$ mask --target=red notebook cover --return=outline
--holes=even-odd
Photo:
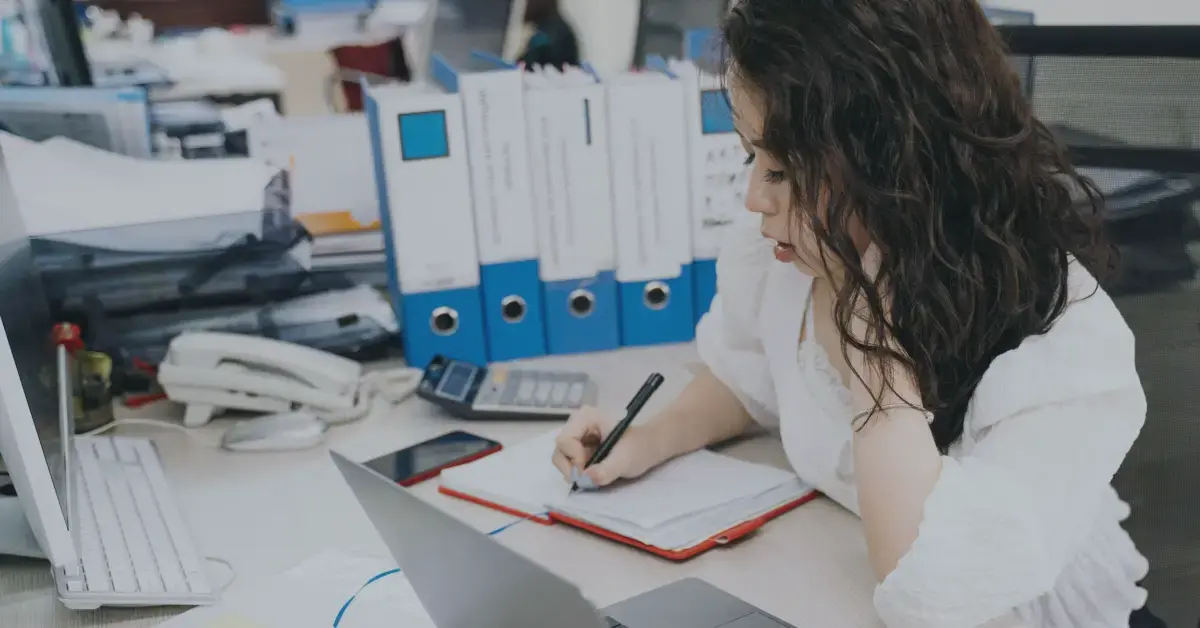
[[[710,550],[736,541],[757,530],[770,521],[816,498],[820,494],[814,490],[801,497],[781,505],[770,511],[715,535],[693,546],[675,550],[669,550],[652,546],[581,520],[555,512],[544,515],[520,512],[443,486],[438,486],[441,493],[515,516],[525,518],[543,525],[549,525],[558,522],[619,542],[673,561],[684,561]]]
[[[451,489],[442,485],[437,488],[440,493],[508,514],[514,516],[529,520],[544,525],[550,525],[554,522],[549,516],[544,514],[526,513],[480,498],[458,491]]]

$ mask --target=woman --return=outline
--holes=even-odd
[[[862,518],[870,562],[880,583],[873,597],[877,611],[889,626],[964,628],[1014,614],[1030,627],[1127,627],[1147,596],[1138,585],[1148,566],[1119,524],[1129,510],[1108,485],[1143,425],[1147,403],[1134,365],[1134,338],[1095,277],[1110,266],[1097,229],[1098,191],[1072,168],[1047,128],[1035,118],[1006,59],[1003,43],[974,0],[740,0],[721,27],[728,46],[728,88],[751,173],[746,205],[755,222],[730,239],[718,263],[718,295],[697,330],[699,351],[707,367],[662,413],[629,432],[604,462],[585,471],[597,485],[637,476],[670,458],[739,435],[756,424],[778,427],[790,461],[798,475]],[[613,418],[591,409],[575,414],[561,432],[553,462],[566,474],[583,465]]]
[[[536,30],[527,43],[526,49],[518,61],[527,68],[532,69],[538,66],[549,65],[561,70],[566,66],[577,66],[581,63],[576,35],[571,27],[560,13],[557,0],[527,0],[524,16],[525,23],[534,26]]]

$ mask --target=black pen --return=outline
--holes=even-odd
[[[585,469],[601,462],[606,458],[632,423],[648,400],[664,381],[664,377],[658,373],[652,373],[630,401],[626,408],[626,415],[610,432],[603,440],[600,445],[587,462]],[[577,483],[573,482],[569,492],[574,492],[577,488]]]

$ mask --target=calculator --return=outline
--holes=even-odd
[[[495,365],[487,367],[456,360],[439,355],[434,357],[426,368],[416,393],[420,397],[440,406],[453,416],[470,420],[562,420],[581,407],[595,403],[597,387],[587,374],[574,372],[518,368]]]

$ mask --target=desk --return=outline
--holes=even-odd
[[[823,497],[788,514],[741,542],[678,565],[565,526],[517,525],[495,538],[576,584],[601,607],[685,576],[700,577],[796,625],[835,628],[880,626],[870,601],[874,585],[858,518]],[[238,573],[228,592],[253,586],[330,547],[386,557],[387,551],[330,460],[325,447],[302,452],[267,454],[235,454],[201,446],[176,431],[130,426],[119,433],[155,438],[171,485],[200,551],[232,562]],[[0,558],[0,626],[152,626],[185,609],[106,609],[75,614],[58,604],[46,563]],[[361,461],[452,429],[467,429],[511,444],[553,428],[547,423],[469,423],[447,419],[421,400],[412,399],[388,414],[330,430],[328,446]],[[674,397],[690,379],[686,366],[698,360],[691,345],[682,345],[536,360],[541,366],[587,370],[599,384],[601,406],[619,411],[650,370],[662,371],[667,381],[645,410],[647,416]],[[506,515],[437,494],[435,480],[416,487],[415,492],[478,529],[487,531],[513,519]],[[760,437],[732,445],[728,453],[786,468],[783,450],[774,438]],[[198,432],[206,441],[216,443],[225,425],[221,421]],[[210,570],[216,586],[226,577],[225,570],[215,566]],[[158,416],[179,412],[159,406]]]

